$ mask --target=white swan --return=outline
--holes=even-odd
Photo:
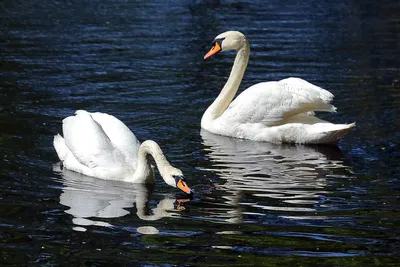
[[[82,110],[77,110],[74,116],[69,116],[63,120],[63,131],[64,139],[60,134],[55,135],[53,143],[56,151],[65,168],[89,176],[110,180],[119,180],[134,183],[155,183],[154,173],[149,160],[150,155],[153,157],[159,170],[160,174],[166,183],[173,187],[177,187],[188,194],[192,193],[191,189],[187,186],[185,178],[180,170],[171,166],[156,142],[148,140],[141,144],[125,124],[113,116],[103,113],[92,113]]]
[[[202,128],[216,134],[240,138],[277,143],[305,143],[314,144],[333,143],[346,134],[356,124],[334,124],[320,119],[314,116],[314,111],[322,111],[335,112],[336,108],[330,104],[333,96],[330,92],[299,78],[288,78],[283,80],[258,83],[245,90],[232,101],[239,87],[248,62],[250,50],[249,43],[245,36],[237,31],[228,31],[219,35],[214,39],[211,50],[204,56],[204,60],[221,51],[236,50],[237,54],[228,80],[216,99],[205,112],[201,121]]]

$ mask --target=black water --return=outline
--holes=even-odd
[[[396,1],[198,1],[88,1],[4,0],[0,5],[0,265],[135,266],[397,266],[400,254],[399,176],[400,100],[400,2]],[[233,53],[220,55],[207,62],[202,59],[215,35],[228,29],[241,30],[250,40],[252,53],[241,89],[257,82],[297,76],[330,90],[336,97],[337,114],[320,114],[323,118],[336,122],[357,122],[357,127],[335,147],[274,145],[220,137],[200,130],[200,117],[225,83],[233,61]],[[55,151],[52,146],[52,136],[61,130],[61,120],[78,109],[107,112],[118,117],[132,129],[140,140],[153,139],[159,143],[173,165],[182,169],[196,194],[190,201],[162,182],[158,174],[156,188],[109,182],[59,170]]]

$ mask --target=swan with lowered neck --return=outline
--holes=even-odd
[[[63,120],[63,138],[60,134],[55,135],[53,143],[56,151],[65,168],[77,172],[90,176],[110,180],[119,180],[134,183],[155,183],[154,173],[149,158],[153,157],[160,173],[165,182],[172,187],[177,187],[189,195],[193,192],[187,185],[181,170],[171,166],[157,143],[151,140],[145,141],[141,144],[125,124],[113,116],[101,112],[92,113],[82,110],[77,110],[74,116],[69,116]]]
[[[239,87],[249,60],[250,47],[247,38],[241,33],[237,31],[227,31],[217,36],[214,40],[211,49],[204,57],[204,60],[222,51],[235,50],[237,54],[228,80],[218,96],[205,112],[201,121],[202,128],[216,134],[252,140],[279,143],[297,143],[320,144],[334,143],[348,132],[356,124],[334,124],[315,117],[314,111],[336,112],[336,108],[330,104],[333,96],[330,92],[299,78],[289,78],[282,80],[259,83],[252,86],[233,99]]]

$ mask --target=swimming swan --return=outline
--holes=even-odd
[[[172,187],[177,187],[186,193],[191,195],[192,191],[187,185],[181,170],[172,167],[165,157],[162,151],[157,143],[151,140],[145,141],[141,144],[125,124],[113,116],[103,113],[92,113],[82,110],[77,110],[74,116],[69,116],[63,120],[63,138],[60,134],[55,135],[53,143],[56,151],[65,168],[80,173],[91,176],[108,180],[117,180],[134,183],[155,183],[154,172],[149,160],[149,156],[153,157],[160,173],[165,182]]]
[[[202,128],[216,134],[239,138],[277,143],[299,143],[318,144],[333,143],[346,134],[356,124],[334,124],[315,117],[314,111],[336,112],[336,108],[330,103],[334,96],[330,92],[299,78],[289,78],[278,81],[272,81],[255,84],[240,94],[232,101],[239,87],[249,60],[250,47],[247,38],[241,33],[237,31],[228,31],[218,35],[213,41],[211,50],[204,56],[204,60],[221,51],[236,50],[237,54],[228,80],[218,96],[205,112],[201,121]]]

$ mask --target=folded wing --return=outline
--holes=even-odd
[[[96,122],[100,124],[103,130],[110,140],[114,147],[118,149],[124,156],[127,164],[131,165],[136,166],[137,160],[137,155],[140,145],[139,141],[134,134],[125,124],[115,117],[111,115],[104,113],[97,112],[95,113],[90,113],[92,117]]]
[[[232,121],[234,123],[261,123],[267,126],[274,126],[282,124],[293,116],[304,113],[308,113],[308,115],[313,115],[313,111],[322,111],[335,112],[336,108],[330,103],[334,96],[330,92],[299,78],[289,78],[276,82],[265,82],[254,85],[241,93],[230,105],[220,118],[226,120]]]
[[[63,120],[63,133],[66,146],[71,152],[76,160],[83,165],[89,168],[95,168],[99,166],[111,169],[117,165],[123,160],[123,156],[113,144],[100,124],[94,120],[90,113],[82,110],[76,112],[76,115],[68,117]]]

